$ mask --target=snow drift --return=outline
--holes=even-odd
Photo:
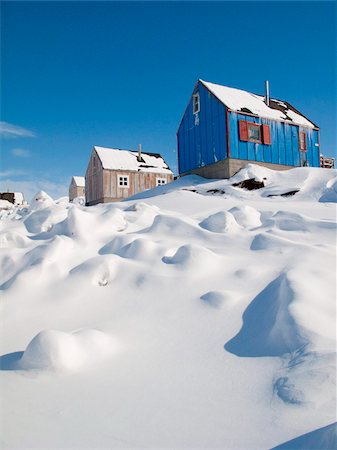
[[[203,448],[248,449],[289,448],[293,445],[322,449],[334,442],[336,362],[336,285],[336,170],[301,168],[280,172],[249,165],[230,180],[206,180],[196,176],[186,177],[123,202],[85,207],[79,201],[71,204],[64,199],[54,201],[45,193],[36,194],[28,209],[18,207],[2,211],[0,223],[0,279],[2,336],[0,354],[2,396],[1,444],[3,448]],[[251,178],[264,182],[264,188],[250,191],[232,185]],[[290,197],[281,195],[296,190]]]

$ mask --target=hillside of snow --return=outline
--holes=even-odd
[[[212,449],[336,449],[336,229],[337,171],[327,169],[299,168],[279,173],[250,164],[230,180],[209,180],[191,176],[140,194],[124,202],[84,207],[80,201],[71,203],[65,198],[55,201],[42,191],[36,195],[28,207],[3,209],[0,213],[1,370],[0,445],[1,449],[137,448]],[[261,189],[248,191],[239,184],[253,178],[265,185]]]

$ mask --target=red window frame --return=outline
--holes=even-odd
[[[299,131],[299,150],[305,152],[307,151],[307,144],[306,133],[303,131]]]
[[[266,145],[271,145],[271,143],[270,126],[266,124],[260,124],[243,120],[239,120],[239,136],[240,140],[248,142],[260,143]],[[256,139],[249,137],[249,128],[252,127],[259,128],[260,135],[260,139]]]

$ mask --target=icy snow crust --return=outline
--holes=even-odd
[[[250,165],[230,180],[206,180],[192,175],[124,202],[87,207],[70,203],[64,198],[55,201],[43,192],[38,193],[27,208],[18,208],[3,215],[0,220],[1,282],[1,448],[201,448],[242,449],[297,448],[336,449],[336,409],[335,393],[336,363],[335,280],[336,258],[336,170],[303,168],[277,172]],[[231,184],[250,178],[264,181],[265,187],[256,191],[246,191]],[[300,190],[292,197],[279,196],[294,189]]]

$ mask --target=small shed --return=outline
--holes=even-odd
[[[69,186],[69,201],[72,202],[75,198],[80,197],[84,197],[85,195],[85,177],[79,176],[73,176],[71,180],[71,182]]]
[[[173,180],[173,174],[169,167],[160,154],[156,153],[148,153],[141,152],[141,148],[137,151],[112,148],[107,148],[95,146],[92,151],[85,177],[85,193],[87,205],[119,201],[146,190],[169,183]]]
[[[21,192],[2,192],[4,193],[0,193],[0,198],[1,200],[5,200],[15,205],[22,205],[25,203],[23,193]]]
[[[195,86],[177,131],[179,168],[179,174],[184,175],[194,173],[207,178],[228,178],[248,163],[252,163],[268,167],[275,170],[283,170],[298,166],[320,167],[320,146],[319,127],[286,101],[270,98],[269,93],[269,85],[267,81],[264,95],[259,95],[242,90],[208,82],[199,79]]]

